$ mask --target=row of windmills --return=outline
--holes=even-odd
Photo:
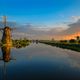
[[[7,17],[5,16],[3,16],[3,22],[2,20],[3,27],[0,26],[0,31],[2,31],[2,37],[1,42],[3,46],[12,46],[11,31],[13,29],[9,27],[11,26],[7,26]]]

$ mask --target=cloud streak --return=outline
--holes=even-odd
[[[80,30],[80,19],[78,19],[78,21],[74,23],[67,25],[62,24],[60,25],[56,25],[58,26],[53,25],[52,27],[38,26],[37,26],[30,24],[19,26],[21,27],[17,30],[12,32],[14,33],[12,33],[13,35],[13,36],[17,38],[18,36],[18,38],[25,37],[32,39],[53,39],[51,38],[60,39],[58,40],[63,39],[69,39],[73,38],[78,35],[80,36],[80,32],[79,34]]]

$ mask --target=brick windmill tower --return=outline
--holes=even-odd
[[[0,28],[1,31],[3,32],[2,39],[1,41],[3,46],[12,46],[11,31],[13,29],[8,26],[7,25],[7,19],[6,21],[7,17],[5,16],[3,16],[3,22],[2,22],[4,26],[3,28]]]

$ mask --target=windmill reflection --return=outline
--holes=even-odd
[[[10,55],[11,49],[11,47],[10,46],[6,46],[1,48],[2,52],[2,58],[4,62],[9,62],[11,59]]]
[[[3,73],[3,80],[7,80],[7,63],[9,63],[11,59],[12,60],[16,60],[11,58],[11,52],[10,54],[11,51],[11,47],[9,46],[5,46],[1,48],[2,52],[2,56],[1,60],[4,62]]]

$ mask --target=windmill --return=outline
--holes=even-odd
[[[7,63],[11,60],[15,60],[13,59],[12,59],[10,55],[10,51],[12,44],[11,34],[11,30],[14,30],[8,26],[7,25],[7,17],[5,16],[3,16],[3,20],[4,21],[0,22],[1,27],[2,26],[2,28],[0,28],[0,32],[1,30],[3,35],[2,36],[2,40],[1,40],[3,47],[1,47],[2,53],[2,58],[1,56],[0,61],[3,61],[4,63],[3,71],[4,75],[3,73],[3,79],[6,80],[7,80],[7,74],[6,69],[7,71],[6,67]],[[2,24],[2,25],[1,25],[1,24]]]
[[[1,41],[4,46],[6,45],[7,46],[12,46],[11,31],[12,30],[14,29],[12,27],[11,29],[8,25],[7,27],[7,16],[3,16],[3,20],[2,25],[3,23],[3,28],[0,28],[1,31],[3,32],[2,39]]]

